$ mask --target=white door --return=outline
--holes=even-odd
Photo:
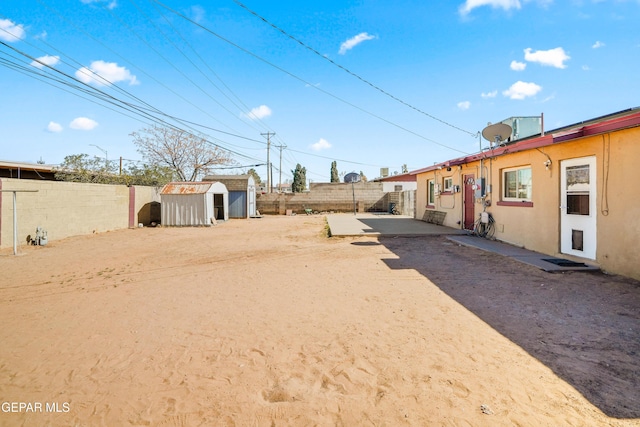
[[[561,161],[561,252],[568,254],[590,259],[596,259],[596,160],[594,156]]]
[[[246,216],[251,217],[256,216],[256,190],[255,186],[249,186],[248,189],[248,215]]]

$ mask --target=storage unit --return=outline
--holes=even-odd
[[[163,187],[160,194],[161,200],[161,223],[166,226],[211,226],[215,220],[228,220],[229,193],[225,185],[219,182],[172,182]]]
[[[256,188],[255,181],[252,175],[247,174],[245,175],[210,175],[204,177],[203,182],[207,182],[214,181],[219,182],[225,185],[229,193],[229,210],[228,214],[229,218],[247,218],[256,216]]]

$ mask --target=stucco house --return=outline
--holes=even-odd
[[[637,252],[640,241],[640,186],[635,181],[635,171],[640,163],[640,108],[634,108],[511,142],[494,145],[480,153],[454,159],[412,172],[417,177],[416,218],[427,220],[437,217],[444,226],[472,230],[476,224],[490,229],[492,238],[553,256],[598,265],[605,271],[640,279],[640,257]]]

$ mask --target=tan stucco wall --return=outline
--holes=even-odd
[[[75,235],[88,234],[129,227],[129,188],[122,185],[89,184],[49,181],[23,180],[2,178],[2,190],[39,190],[35,193],[17,193],[18,233],[18,245],[25,245],[27,235],[35,236],[36,227],[40,226],[47,231],[49,242]],[[13,193],[3,191],[0,215],[0,248],[13,247]],[[135,208],[136,215],[144,205],[156,199],[157,190],[152,187],[136,187]]]
[[[499,240],[554,256],[571,257],[560,253],[560,160],[591,156],[596,156],[597,240],[596,262],[603,270],[640,279],[640,258],[637,254],[640,241],[640,187],[635,182],[635,173],[640,163],[640,128],[633,128],[602,135],[587,137],[574,141],[554,144],[542,148],[507,154],[483,161],[484,174],[492,191],[487,198],[492,204],[485,209],[493,215],[496,224],[494,237]],[[437,177],[437,182],[441,183],[444,176],[453,176],[454,184],[461,185],[461,192],[437,197],[435,209],[447,213],[445,225],[456,228],[462,228],[463,214],[463,175],[473,173],[477,179],[480,175],[480,162],[474,162],[466,165],[452,167],[452,171],[439,170],[418,174],[417,218],[422,218],[426,210],[427,180]],[[532,172],[532,197],[533,207],[509,206],[499,206],[502,168],[530,165]],[[549,171],[545,169],[546,154],[553,160]],[[481,203],[474,203],[476,218],[482,210]]]

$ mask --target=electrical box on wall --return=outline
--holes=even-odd
[[[480,199],[478,198],[482,198],[485,193],[485,180],[484,178],[480,178],[475,180],[475,184],[473,185],[473,189],[475,193],[475,198]]]

